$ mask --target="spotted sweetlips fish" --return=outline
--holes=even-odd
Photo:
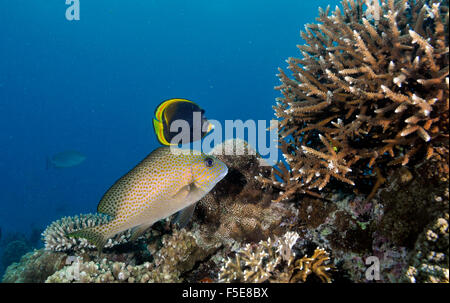
[[[205,196],[228,172],[228,168],[224,163],[212,156],[190,152],[173,147],[164,146],[156,149],[135,167],[117,181],[103,196],[96,211],[112,216],[112,220],[105,224],[80,230],[69,234],[69,236],[85,238],[101,252],[107,240],[120,232],[133,228],[131,241],[135,240],[156,222],[173,214],[179,212],[177,219],[180,225],[184,225],[190,218],[195,208],[195,203]]]

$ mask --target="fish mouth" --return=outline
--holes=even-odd
[[[226,165],[218,177],[219,181],[221,180],[227,175],[228,171],[228,167]]]

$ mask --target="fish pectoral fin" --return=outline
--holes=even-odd
[[[176,224],[181,228],[185,227],[189,222],[192,217],[195,210],[196,204],[196,203],[193,204],[183,209],[177,213],[174,223]]]
[[[179,190],[173,198],[174,200],[178,201],[182,201],[185,203],[190,205],[184,208],[177,213],[174,223],[178,225],[181,228],[185,227],[189,222],[192,217],[195,210],[196,203],[192,203],[198,201],[197,197],[198,189],[194,183],[190,183]]]
[[[145,233],[145,231],[149,229],[152,225],[153,224],[141,224],[133,229],[131,237],[129,241],[132,242],[136,240]]]
[[[187,185],[182,187],[176,194],[172,196],[172,199],[178,201],[185,200],[188,196],[192,189],[193,184],[189,184]]]

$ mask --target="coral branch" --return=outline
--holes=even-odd
[[[298,46],[303,58],[288,58],[288,68],[292,73],[292,78],[280,70],[281,85],[276,88],[283,94],[274,110],[280,121],[280,144],[288,166],[280,164],[272,172],[272,178],[260,178],[265,187],[271,186],[280,190],[279,202],[292,199],[299,194],[312,193],[316,195],[334,179],[352,185],[370,176],[374,177],[371,168],[375,165],[381,172],[393,165],[402,165],[425,159],[444,159],[435,153],[438,148],[448,156],[449,64],[448,27],[449,12],[447,0],[439,2],[430,0],[413,1],[377,0],[346,0],[329,15],[329,10],[319,10],[318,24],[307,24],[301,35],[308,44]],[[443,172],[448,172],[448,162],[443,164]]]

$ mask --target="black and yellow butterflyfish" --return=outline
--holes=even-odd
[[[155,111],[155,116],[153,119],[153,125],[158,141],[163,145],[177,145],[177,143],[172,143],[172,139],[179,134],[178,127],[176,131],[171,131],[172,123],[178,120],[184,120],[189,126],[189,133],[184,135],[182,143],[187,143],[197,141],[201,139],[213,129],[213,125],[208,121],[204,115],[204,110],[197,104],[189,100],[176,98],[167,100],[158,105]]]

